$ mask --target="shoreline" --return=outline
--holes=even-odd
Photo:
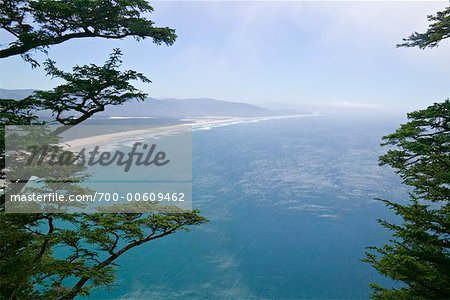
[[[245,123],[252,123],[261,121],[281,119],[320,116],[324,114],[313,113],[311,114],[288,115],[280,116],[246,117],[240,117],[216,118],[209,117],[203,118],[192,118],[178,119],[181,121],[188,121],[189,123],[170,125],[161,126],[145,129],[139,129],[113,133],[104,134],[65,141],[61,144],[64,148],[74,150],[79,150],[86,147],[93,146],[99,146],[130,139],[134,137],[141,137],[144,135],[148,137],[153,137],[191,130],[207,130],[216,127],[226,126]]]

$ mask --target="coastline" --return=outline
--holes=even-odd
[[[113,133],[103,134],[82,138],[75,139],[66,141],[61,144],[64,148],[74,150],[79,150],[86,147],[97,145],[105,145],[130,139],[134,137],[140,137],[144,136],[151,137],[161,136],[169,134],[191,130],[207,130],[216,127],[226,126],[245,123],[251,123],[269,120],[318,116],[323,114],[313,113],[311,114],[288,115],[280,116],[248,117],[234,117],[214,118],[210,117],[200,118],[190,118],[180,119],[180,121],[186,121],[189,123],[152,127],[144,129],[131,130]]]

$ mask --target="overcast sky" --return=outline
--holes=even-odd
[[[433,14],[449,5],[448,1],[404,2],[351,1],[345,2],[300,1],[294,2],[214,2],[203,1],[185,2],[161,2],[152,3],[155,9],[150,17],[155,20],[157,25],[175,28],[179,37],[173,46],[156,46],[149,40],[137,42],[130,38],[122,41],[91,39],[71,41],[50,48],[49,55],[62,68],[67,70],[76,64],[95,63],[102,64],[114,47],[122,47],[124,54],[124,68],[131,68],[146,74],[154,83],[136,85],[156,98],[190,98],[205,97],[251,103],[279,103],[297,105],[312,104],[373,109],[391,109],[410,110],[422,107],[450,96],[450,41],[444,41],[437,49],[395,48],[396,43],[414,31],[425,31],[427,24],[426,15]],[[44,70],[33,69],[19,58],[1,59],[0,88],[23,88],[48,89],[59,83],[45,76]],[[2,42],[6,42],[7,38],[3,33]]]

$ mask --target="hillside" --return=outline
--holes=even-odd
[[[268,109],[253,105],[242,103],[223,101],[205,98],[191,99],[157,99],[150,98],[142,102],[132,101],[120,106],[112,106],[107,108],[105,112],[95,115],[104,117],[111,116],[142,117],[168,117],[172,118],[195,117],[250,117],[259,116],[278,115],[285,114],[272,109]],[[19,99],[23,98],[31,94],[33,90],[14,90],[0,89],[0,98]]]
[[[1,89],[0,87],[0,98],[3,99],[14,99],[16,100],[25,98],[33,93],[34,90],[30,89]]]

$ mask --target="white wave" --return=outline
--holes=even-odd
[[[157,117],[134,117],[118,116],[110,116],[112,117],[108,117],[108,119],[157,119]]]
[[[202,130],[212,130],[210,129],[235,125],[253,123],[257,123],[262,121],[275,120],[308,117],[314,117],[326,115],[319,113],[312,113],[310,114],[289,115],[279,116],[254,117],[252,118],[237,118],[230,120],[223,120],[223,122],[219,122],[214,124],[209,123],[205,124],[197,124],[193,125],[193,131]]]
[[[295,206],[290,206],[285,209],[295,210],[314,211],[320,211],[329,210],[329,208],[325,206],[310,204],[308,204],[304,203],[306,204],[302,204]]]
[[[213,128],[210,126],[206,126],[204,127],[193,127],[193,131],[202,130],[210,130]]]
[[[338,218],[338,215],[334,214],[320,214],[318,215],[317,216],[317,217],[322,218]]]

